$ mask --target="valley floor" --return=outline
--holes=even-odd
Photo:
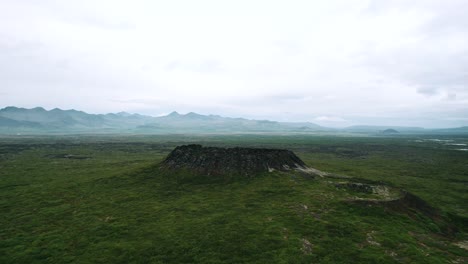
[[[467,263],[468,224],[468,152],[459,150],[459,144],[468,144],[467,137],[361,137],[233,135],[190,136],[178,135],[154,136],[38,136],[0,137],[0,263]],[[195,143],[212,146],[241,146],[292,149],[308,166],[335,175],[345,175],[363,182],[376,182],[407,191],[421,198],[438,211],[437,215],[430,215],[417,208],[405,211],[376,204],[351,202],[364,195],[351,189],[339,188],[341,179],[314,177],[298,172],[277,172],[261,174],[256,177],[201,182],[193,174],[169,174],[159,170],[157,164],[177,145]]]

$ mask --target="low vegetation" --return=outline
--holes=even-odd
[[[451,144],[466,144],[468,138],[378,137],[282,136],[249,135],[209,136],[104,136],[22,137],[5,137],[0,139],[0,263],[303,263],[466,263],[468,256],[466,249],[468,212],[467,207],[468,153]],[[160,170],[160,163],[176,146],[194,143],[218,147],[250,147],[291,149],[309,166],[329,173],[329,177],[309,174],[299,171],[279,171],[258,173],[255,177],[219,177],[213,181],[203,181],[189,170],[176,171]],[[393,201],[407,192],[414,196],[397,205],[378,201]]]

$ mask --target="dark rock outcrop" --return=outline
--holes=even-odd
[[[210,175],[236,174],[243,175],[252,175],[257,173],[266,172],[274,170],[285,171],[293,169],[302,169],[306,167],[305,163],[290,150],[253,148],[242,148],[238,147],[232,148],[204,147],[200,145],[183,145],[175,148],[166,158],[161,164],[161,167],[169,169],[188,169],[194,172]]]

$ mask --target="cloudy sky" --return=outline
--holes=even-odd
[[[77,109],[92,113],[101,113],[125,111],[157,116],[174,111],[285,121],[308,121],[336,127],[358,124],[445,127],[468,125],[468,1],[464,0],[370,0],[284,1],[264,0],[163,1],[67,0],[0,0],[0,107],[8,106]]]

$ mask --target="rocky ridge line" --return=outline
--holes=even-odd
[[[200,145],[194,144],[190,145],[177,146],[166,158],[160,166],[170,169],[188,169],[194,172],[201,173],[208,175],[236,174],[243,175],[252,175],[264,172],[278,171],[301,170],[307,169],[305,163],[290,150],[278,149],[252,148],[246,148],[236,147],[232,148],[204,147]]]

